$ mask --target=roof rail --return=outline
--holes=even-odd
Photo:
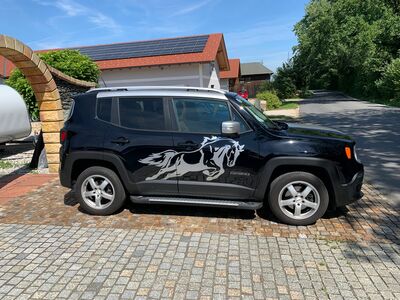
[[[151,91],[158,90],[180,91],[189,91],[193,92],[197,91],[215,93],[224,94],[228,91],[218,89],[208,88],[194,87],[172,86],[129,86],[127,87],[111,87],[97,88],[91,89],[87,92],[104,91],[144,91],[153,90]]]

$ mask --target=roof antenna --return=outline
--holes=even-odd
[[[106,83],[101,75],[100,78],[102,81],[104,85],[104,87],[107,87]]]

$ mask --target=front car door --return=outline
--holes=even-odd
[[[125,167],[129,174],[130,180],[130,192],[139,195],[175,195],[178,193],[177,182],[177,178],[159,176],[158,172],[161,166],[168,168],[165,161],[168,157],[168,150],[173,149],[173,141],[169,126],[169,117],[167,113],[168,110],[165,98],[160,97],[126,96],[121,96],[113,99],[112,104],[112,118],[109,122],[109,126],[104,135],[104,145],[105,151],[118,155],[123,162]],[[98,111],[106,100],[98,99]],[[169,170],[175,170],[175,166],[171,165]]]
[[[176,97],[170,100],[170,112],[174,131],[173,135],[176,165],[176,175],[178,179],[179,194],[183,196],[207,197],[224,199],[252,199],[256,185],[256,166],[260,163],[258,142],[255,133],[249,126],[226,100]],[[221,131],[222,122],[233,120],[241,122],[241,135],[236,138],[222,136]]]

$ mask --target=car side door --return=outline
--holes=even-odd
[[[176,154],[176,175],[178,179],[179,194],[183,196],[210,197],[224,199],[252,199],[256,185],[256,166],[259,162],[259,149],[256,134],[227,101],[218,99],[184,98],[176,97],[170,100],[170,111],[173,129],[174,150]],[[240,121],[242,133],[236,137],[229,137],[221,135],[222,122],[231,120]]]
[[[168,152],[173,146],[172,134],[170,131],[168,109],[165,98],[161,97],[126,96],[124,97],[113,98],[112,115],[113,116],[105,133],[104,144],[105,151],[117,155],[123,163],[130,179],[129,188],[131,194],[140,195],[176,195],[178,191],[176,178],[172,177],[167,178],[159,172],[162,166],[171,170],[175,170],[175,165],[168,165]]]

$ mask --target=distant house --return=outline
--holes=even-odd
[[[220,74],[221,89],[232,91],[235,91],[235,86],[239,85],[240,69],[240,59],[229,59],[229,63],[230,69],[227,71],[221,71]]]
[[[241,72],[240,81],[243,82],[249,82],[256,81],[265,80],[269,81],[273,72],[261,63],[257,62],[252,62],[248,63],[241,63],[240,66],[240,74]]]
[[[214,88],[221,88],[220,72],[229,71],[229,63],[223,33],[173,38],[112,44],[77,47],[73,48],[88,56],[97,63],[101,71],[100,86],[171,85],[207,87]],[[13,67],[11,63],[0,59],[0,69],[5,70],[6,77]],[[40,52],[49,51],[58,49],[40,50]]]

